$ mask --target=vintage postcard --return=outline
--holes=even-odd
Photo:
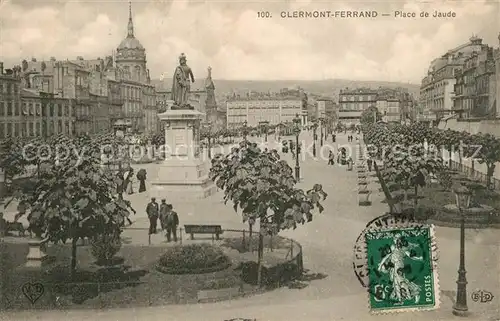
[[[251,1],[211,0],[0,0],[0,320],[160,320],[205,321],[441,320],[500,320],[500,0],[388,0],[299,0]]]

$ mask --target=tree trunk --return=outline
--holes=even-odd
[[[486,184],[488,188],[491,188],[491,179],[494,173],[495,167],[497,166],[493,163],[490,163],[486,162],[487,169]]]
[[[76,268],[76,264],[77,246],[77,242],[79,238],[78,237],[74,237],[72,240],[71,262],[70,269],[71,279],[74,280],[75,276]]]
[[[414,188],[414,203],[415,209],[416,209],[418,202],[418,185],[415,185]]]
[[[249,252],[253,252],[252,238],[253,232],[253,224],[249,223],[249,239],[248,248]]]
[[[260,231],[259,236],[258,256],[258,270],[257,279],[259,287],[262,287],[262,261],[263,257],[264,241],[264,237],[262,233]]]
[[[207,138],[208,142],[208,158],[211,158],[211,141],[210,137]]]

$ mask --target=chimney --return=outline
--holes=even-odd
[[[36,62],[37,61],[35,57],[32,57],[31,60],[32,62]]]
[[[4,69],[3,62],[0,62],[0,75],[3,75],[4,71]]]

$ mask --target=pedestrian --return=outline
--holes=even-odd
[[[353,163],[352,157],[349,157],[347,161],[348,169],[350,172],[353,168],[354,161]]]
[[[332,142],[335,143],[336,141],[336,134],[332,134]]]
[[[129,168],[124,174],[124,184],[126,193],[130,195],[134,193],[132,184],[133,174],[134,173],[132,168]]]
[[[166,199],[162,199],[159,211],[159,217],[161,228],[164,231],[166,231],[166,219],[169,209],[167,202],[166,204]]]
[[[167,238],[167,242],[171,241],[172,234],[175,242],[177,242],[177,228],[179,224],[179,219],[177,213],[173,210],[173,206],[170,204],[168,204],[168,213],[166,219]]]
[[[140,182],[139,191],[137,192],[141,193],[146,191],[145,181],[147,177],[147,173],[145,169],[140,169],[137,174],[136,177],[139,181]]]
[[[372,170],[372,168],[373,162],[371,158],[368,158],[367,160],[367,164],[369,172],[373,171]]]
[[[149,234],[156,234],[157,224],[159,211],[159,207],[157,203],[156,204],[156,199],[154,196],[152,199],[151,197],[151,202],[147,205],[146,209],[147,215],[150,221]]]
[[[335,158],[333,151],[330,150],[329,152],[328,161],[328,165],[334,165],[334,156]]]

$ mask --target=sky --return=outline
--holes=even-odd
[[[498,48],[500,27],[500,1],[427,1],[367,0],[363,1],[333,0],[328,1],[284,0],[279,1],[235,0],[190,1],[134,0],[132,6],[135,35],[146,49],[148,64],[152,78],[171,77],[180,54],[184,52],[197,78],[205,78],[208,66],[212,66],[212,78],[234,80],[308,80],[341,79],[408,82],[418,84],[428,71],[430,61],[450,49],[466,42],[474,33],[486,43]],[[39,60],[55,57],[59,59],[75,59],[78,55],[90,59],[110,55],[127,33],[128,0],[45,1],[0,0],[0,58],[7,67],[35,56]],[[281,12],[308,11],[321,11],[362,10],[378,11],[378,18],[280,18]],[[456,18],[419,18],[420,12],[428,12],[431,16],[435,10],[443,12],[454,11]],[[394,11],[416,12],[417,18],[394,18]],[[271,13],[271,18],[258,18],[258,11]],[[383,17],[381,13],[390,13],[390,17]]]

